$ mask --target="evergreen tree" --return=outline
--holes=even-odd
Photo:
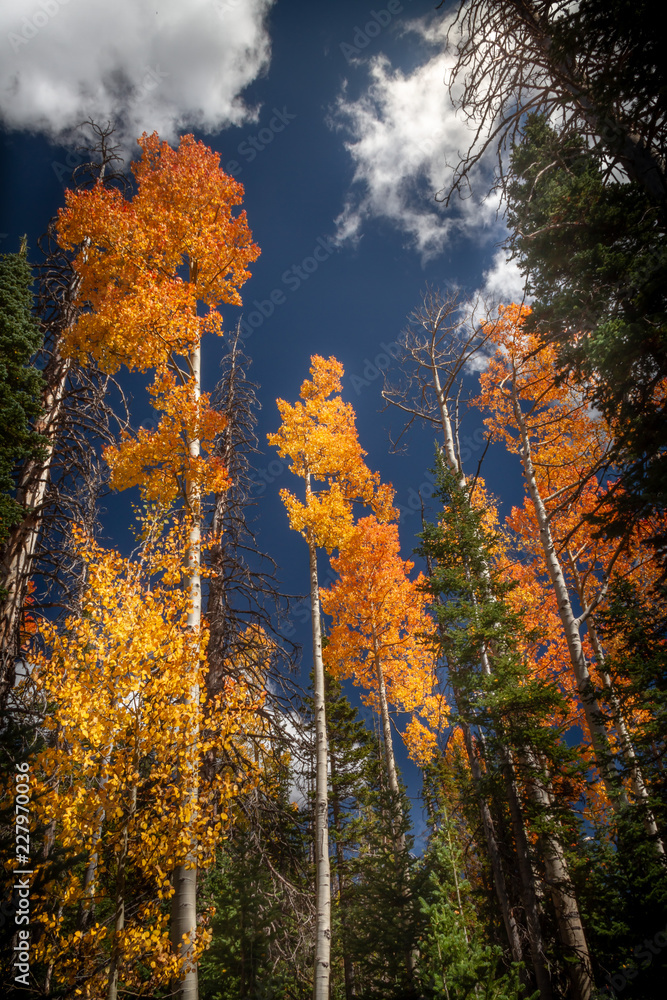
[[[519,981],[519,968],[505,969],[502,947],[490,943],[476,906],[472,886],[465,876],[463,853],[456,824],[443,803],[424,862],[428,877],[420,903],[425,925],[420,943],[420,973],[427,997],[457,1000],[478,997],[487,1000],[518,1000],[525,995]]]
[[[559,361],[563,372],[574,372],[588,392],[591,403],[603,413],[615,437],[615,448],[607,460],[623,472],[622,489],[614,488],[615,519],[605,510],[604,531],[608,534],[625,532],[628,511],[636,516],[665,509],[667,490],[667,422],[665,418],[665,387],[667,376],[667,253],[659,209],[639,183],[606,177],[605,167],[578,136],[562,136],[544,117],[533,115],[527,118],[521,141],[513,148],[508,220],[513,233],[509,243],[527,280],[527,291],[535,297],[526,328],[559,345]],[[663,538],[664,529],[656,535],[656,542]]]
[[[17,461],[40,454],[42,439],[30,427],[31,422],[40,412],[41,373],[29,362],[41,345],[41,333],[32,315],[33,299],[31,288],[33,279],[24,241],[19,254],[0,254],[0,425],[3,429],[0,444],[0,544],[8,537],[9,529],[20,521],[24,512],[20,502],[13,496],[15,486],[13,474]]]
[[[410,809],[404,787],[400,784],[398,810],[394,794],[389,786],[381,739],[372,737],[372,751],[366,758],[363,775],[364,782],[359,801],[359,813],[352,826],[357,848],[349,863],[351,879],[348,897],[348,932],[350,936],[350,951],[355,969],[355,995],[366,1000],[405,1000],[418,996],[417,984],[405,956],[415,953],[420,928],[418,863],[412,852],[413,838],[410,834]],[[402,839],[402,850],[396,851],[395,836],[397,825]]]
[[[507,803],[533,966],[555,962],[556,936],[561,939],[558,958],[561,969],[568,969],[574,996],[583,999],[591,996],[592,976],[586,940],[571,880],[564,843],[571,843],[574,819],[566,801],[556,795],[552,779],[576,779],[575,754],[565,744],[558,718],[564,702],[555,685],[529,670],[528,650],[535,639],[507,598],[516,585],[504,579],[498,564],[500,537],[488,528],[489,500],[473,493],[484,488],[476,481],[468,483],[455,475],[437,454],[437,494],[444,507],[438,523],[424,526],[422,552],[431,564],[430,589],[438,628],[432,639],[447,662],[458,711],[456,719],[475,751],[468,754],[472,764],[477,756],[483,764],[476,779],[480,795],[497,799],[502,793]],[[548,978],[541,976],[537,983],[540,997],[553,996],[555,976],[553,968]],[[545,909],[543,898],[548,886],[554,909]]]

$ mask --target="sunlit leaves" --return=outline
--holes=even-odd
[[[245,211],[234,216],[231,210],[242,202],[243,186],[219,169],[219,156],[189,135],[182,136],[178,150],[173,150],[154,133],[139,140],[143,156],[133,167],[138,191],[130,202],[118,190],[98,184],[89,191],[67,192],[66,207],[59,214],[58,231],[62,247],[78,250],[75,265],[80,278],[78,301],[91,307],[66,333],[65,348],[78,355],[92,354],[103,369],[114,372],[123,364],[142,371],[167,361],[172,353],[187,354],[206,332],[221,333],[220,303],[242,304],[238,289],[249,276],[248,265],[260,255],[247,226]],[[207,314],[199,317],[196,304],[207,306]]]
[[[423,576],[411,580],[409,575],[414,563],[401,560],[397,526],[367,516],[358,522],[337,558],[332,559],[332,568],[339,573],[339,581],[321,594],[323,609],[334,620],[323,655],[328,669],[335,676],[350,678],[367,691],[365,702],[378,710],[378,664],[381,669],[389,701],[400,710],[414,715],[404,737],[412,756],[423,760],[435,747],[436,735],[446,724],[447,705],[438,687],[435,658],[424,638],[432,629],[433,624],[427,612],[427,597],[422,588]]]
[[[177,778],[178,770],[193,759],[198,770],[206,757],[216,759],[231,740],[242,742],[257,716],[258,701],[241,678],[229,679],[222,696],[214,705],[189,697],[194,685],[204,690],[206,631],[196,632],[188,625],[189,595],[182,585],[183,536],[172,533],[155,542],[149,529],[140,559],[133,562],[80,537],[78,550],[87,570],[80,615],[72,615],[61,628],[43,626],[40,644],[29,656],[34,669],[27,683],[50,708],[43,721],[45,748],[33,759],[35,822],[53,826],[59,845],[86,857],[86,868],[72,868],[58,885],[49,886],[47,903],[33,917],[44,928],[34,959],[54,963],[54,981],[64,983],[86,974],[105,993],[105,952],[112,933],[109,918],[116,868],[127,836],[128,878],[142,889],[138,902],[128,906],[125,927],[118,939],[123,987],[137,994],[149,994],[179,973],[180,959],[172,954],[164,903],[172,894],[170,871],[194,854],[199,866],[208,864],[228,822],[229,809],[238,790],[237,776],[220,767],[200,785],[196,800]],[[96,918],[73,930],[76,907],[89,908]],[[194,948],[197,955],[208,941],[204,926]],[[88,887],[85,883],[85,871],[93,873]]]
[[[386,520],[395,514],[392,504],[394,492],[390,486],[380,484],[379,473],[371,473],[364,461],[366,453],[359,445],[353,407],[340,398],[342,367],[335,358],[325,359],[316,355],[311,360],[311,379],[303,382],[300,393],[301,401],[293,405],[279,399],[277,403],[282,419],[281,427],[276,433],[268,435],[269,443],[277,447],[281,457],[290,458],[290,471],[308,481],[305,503],[286,490],[281,490],[281,497],[288,511],[291,527],[305,535],[311,533],[316,545],[326,548],[329,552],[345,543],[353,528],[353,503],[358,502],[370,505],[379,519]]]

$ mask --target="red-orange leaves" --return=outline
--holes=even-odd
[[[66,334],[65,349],[75,354],[92,354],[103,369],[113,372],[123,364],[142,371],[167,359],[171,353],[186,354],[199,340],[204,332],[220,332],[221,320],[216,308],[222,302],[241,305],[238,289],[250,275],[247,266],[259,256],[243,211],[234,217],[231,210],[242,201],[243,187],[219,168],[219,156],[189,135],[181,137],[178,150],[173,150],[155,134],[138,139],[143,157],[132,167],[139,190],[130,202],[118,191],[99,184],[89,191],[66,192],[66,208],[59,213],[58,232],[62,247],[79,250],[74,264],[81,278],[77,302],[93,307]],[[197,302],[209,308],[208,316],[197,316]]]

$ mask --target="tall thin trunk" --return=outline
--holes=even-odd
[[[343,827],[341,823],[340,802],[336,786],[337,772],[334,753],[330,753],[330,763],[332,790],[332,805],[333,823],[336,834],[336,859],[338,902],[342,935],[342,948],[345,994],[346,1000],[353,1000],[354,994],[354,968],[348,950],[346,910],[347,901],[345,891],[345,884],[344,875],[345,861],[342,840]]]
[[[197,929],[197,877],[196,844],[192,843],[184,863],[176,867],[173,874],[174,892],[171,909],[171,939],[174,950],[184,959],[185,967],[178,990],[181,1000],[198,1000],[198,972],[196,963],[192,960],[193,944]],[[187,561],[191,607],[187,619],[187,624],[194,636],[193,671],[198,669],[198,652],[201,623],[201,500],[199,483],[189,481],[187,500],[191,522]],[[198,799],[198,731],[185,734],[190,745],[189,760],[179,776],[185,787],[184,795],[194,808]],[[199,344],[191,352],[189,362],[194,399],[198,402],[201,395],[201,348]],[[192,683],[186,702],[198,711],[200,702],[199,683]],[[194,437],[189,443],[189,454],[195,460],[200,456],[200,440]]]
[[[374,659],[380,707],[380,715],[383,737],[383,746],[389,786],[392,798],[392,820],[391,824],[394,842],[394,847],[397,855],[405,850],[405,837],[401,829],[401,818],[397,812],[399,808],[400,794],[395,758],[384,675],[379,655],[378,641],[373,627]]]
[[[539,904],[523,814],[522,813],[520,793],[517,784],[510,752],[506,750],[502,754],[504,775],[521,884],[532,965],[535,975],[535,982],[539,992],[540,1000],[552,1000],[553,994],[550,978],[546,963],[546,951],[543,938]]]
[[[553,805],[552,797],[539,775],[535,760],[530,760],[528,780],[528,792],[530,797],[547,819],[547,823],[540,837],[547,883],[550,889],[554,906],[559,934],[567,962],[567,969],[571,984],[573,1000],[591,1000],[595,992],[595,988],[590,957],[576,897],[569,874],[567,862],[560,839],[549,829],[548,821]]]
[[[628,802],[613,764],[610,746],[600,707],[594,692],[580,633],[580,626],[575,615],[560,560],[556,552],[547,511],[539,489],[533,464],[530,441],[525,418],[518,397],[515,380],[511,382],[512,399],[514,416],[519,429],[521,444],[520,453],[528,490],[537,519],[541,544],[549,576],[557,599],[558,611],[593,747],[594,756],[612,806],[616,809]]]
[[[389,786],[391,794],[391,823],[394,852],[396,860],[397,872],[399,871],[400,859],[405,850],[406,844],[405,836],[402,827],[404,818],[401,812],[400,794],[390,721],[385,681],[379,654],[379,647],[377,637],[373,626],[374,658],[380,706],[380,712],[383,735],[383,746]],[[413,985],[417,962],[417,951],[409,948],[406,952],[406,965],[409,985]],[[406,902],[409,902],[409,890]]]
[[[43,414],[35,421],[34,430],[46,439],[43,457],[29,459],[22,469],[16,498],[26,512],[22,521],[13,528],[3,549],[0,586],[6,593],[0,612],[0,706],[4,705],[14,681],[14,662],[19,653],[21,613],[25,602],[41,525],[44,506],[56,441],[59,433],[68,375],[72,362],[59,356],[60,343],[56,341],[52,356],[44,371],[44,389],[42,399]]]
[[[463,736],[480,812],[496,895],[500,907],[504,925],[513,961],[519,963],[523,961],[523,950],[518,925],[511,905],[502,864],[502,860],[496,836],[492,814],[482,788],[482,773],[475,750],[469,725],[461,720]]]
[[[324,666],[322,655],[319,586],[318,582],[316,545],[310,532],[308,538],[310,573],[310,590],[313,645],[315,728],[316,736],[315,843],[316,879],[316,933],[313,1000],[329,1000],[331,937],[331,883],[328,830],[328,781],[327,768],[328,748],[326,716]],[[310,493],[310,476],[306,480],[306,491]]]
[[[129,839],[129,825],[136,811],[137,795],[137,785],[131,788],[129,805],[126,815],[122,833],[121,850],[119,854],[116,882],[115,901],[115,915],[110,962],[108,976],[106,1000],[117,1000],[118,994],[119,950],[119,939],[125,927],[125,905],[127,866]]]
[[[649,805],[649,796],[643,773],[636,754],[623,712],[612,678],[606,665],[606,658],[592,616],[587,619],[588,635],[594,652],[597,665],[609,703],[614,724],[630,778],[631,787],[637,801],[642,805],[644,813],[643,818],[645,829],[654,842],[658,853],[665,855],[665,848],[660,836],[654,815]],[[585,608],[587,603],[583,582],[572,553],[567,550],[569,564],[580,605]]]

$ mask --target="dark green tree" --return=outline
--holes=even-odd
[[[436,524],[424,526],[421,551],[430,566],[429,588],[437,627],[431,638],[447,665],[456,708],[454,720],[463,731],[480,801],[491,803],[497,829],[507,825],[513,857],[505,858],[505,873],[516,867],[530,950],[530,963],[541,998],[554,996],[567,969],[574,997],[589,997],[593,977],[584,930],[573,887],[565,845],[577,841],[578,826],[560,786],[580,774],[575,751],[567,747],[559,720],[564,706],[558,687],[530,672],[525,650],[538,640],[507,599],[513,584],[504,578],[497,563],[501,538],[484,527],[483,512],[472,498],[477,483],[455,475],[437,454],[436,495],[443,505]],[[509,888],[500,887],[497,871],[493,874],[501,910],[510,906],[511,878],[506,877]],[[524,987],[530,988],[532,975],[524,976]],[[506,812],[496,807],[504,799]]]
[[[600,523],[608,536],[625,531],[628,516],[642,517],[664,512],[667,491],[667,246],[659,208],[638,182],[606,176],[602,162],[581,138],[556,131],[544,117],[532,115],[526,120],[521,141],[513,148],[508,220],[512,231],[510,245],[526,278],[526,290],[535,298],[527,326],[558,345],[561,371],[571,372],[587,387],[591,403],[603,413],[615,439],[606,461],[622,476],[611,489]],[[654,541],[661,544],[665,530],[657,528]]]
[[[40,348],[42,340],[40,329],[32,315],[33,297],[31,290],[33,279],[24,239],[20,253],[0,255],[0,424],[2,431],[0,442],[0,544],[7,538],[10,528],[23,518],[24,510],[16,498],[14,474],[18,462],[25,458],[39,456],[43,439],[31,429],[31,423],[40,412],[41,372],[31,364],[31,359]]]
[[[491,943],[477,907],[472,885],[466,878],[464,856],[460,838],[461,830],[443,802],[434,823],[435,829],[423,862],[428,875],[420,901],[421,911],[425,921],[420,944],[420,975],[425,993],[434,1000],[464,1000],[475,997],[485,1000],[521,1000],[525,993],[520,983],[520,970],[516,967],[505,968],[503,950],[499,945]]]

